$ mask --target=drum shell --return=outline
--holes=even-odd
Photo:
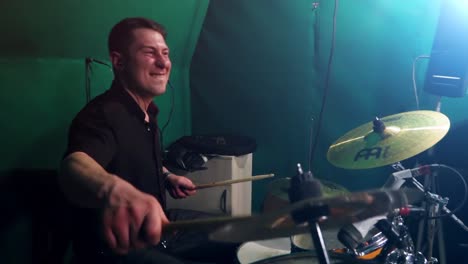
[[[269,263],[274,264],[291,264],[289,263],[298,264],[320,264],[317,254],[313,251],[308,251],[304,252],[299,252],[286,255],[277,256],[270,258],[251,263],[254,264],[265,264]],[[354,259],[346,255],[330,253],[329,255],[330,263],[331,264],[378,264],[377,262],[364,260]]]

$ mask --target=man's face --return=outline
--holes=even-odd
[[[159,32],[149,29],[138,29],[133,31],[133,40],[128,48],[128,53],[124,57],[124,74],[130,87],[128,88],[133,90],[141,96],[145,98],[152,98],[165,92],[171,69],[171,62],[169,58],[169,49],[163,37]]]

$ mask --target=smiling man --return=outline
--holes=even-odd
[[[114,72],[114,80],[110,89],[95,98],[84,107],[73,120],[69,130],[68,147],[62,163],[59,180],[62,190],[73,205],[73,249],[76,263],[178,263],[177,260],[155,249],[161,240],[163,228],[169,221],[165,211],[165,194],[166,188],[174,198],[184,198],[196,193],[195,186],[188,178],[170,173],[162,164],[162,156],[156,117],[159,110],[152,100],[165,92],[171,69],[168,47],[166,43],[166,32],[162,25],[145,18],[127,18],[115,25],[109,35],[108,44],[110,57]]]

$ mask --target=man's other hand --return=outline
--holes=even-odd
[[[169,193],[173,198],[178,199],[185,198],[192,195],[196,194],[196,187],[191,180],[183,176],[179,176],[174,174],[169,174],[166,179],[167,183],[166,186]]]

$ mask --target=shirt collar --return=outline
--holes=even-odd
[[[118,81],[114,80],[111,85],[110,92],[111,93],[118,97],[122,102],[133,114],[138,115],[143,121],[145,118],[145,114],[143,111],[134,99],[123,87]],[[150,118],[155,118],[159,112],[159,110],[155,103],[152,101],[149,106],[147,111]]]

